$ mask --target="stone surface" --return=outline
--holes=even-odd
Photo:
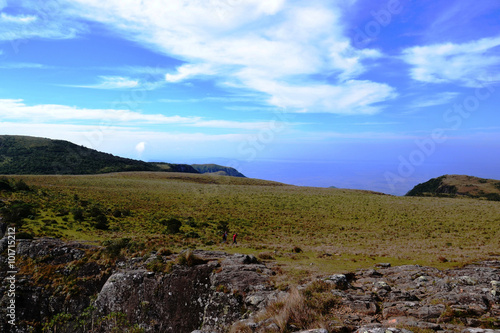
[[[17,249],[19,262],[29,266],[29,270],[17,275],[16,290],[17,332],[41,332],[42,326],[57,314],[67,314],[74,318],[57,326],[57,333],[90,332],[90,327],[77,325],[77,320],[91,309],[88,319],[93,318],[94,327],[92,332],[101,333],[110,332],[114,329],[110,322],[102,325],[102,320],[121,314],[125,322],[136,325],[146,332],[207,333],[226,333],[235,322],[245,328],[244,332],[279,332],[281,324],[269,317],[259,322],[256,315],[274,301],[284,299],[287,293],[273,289],[270,279],[274,274],[273,270],[261,263],[253,256],[212,251],[193,251],[199,259],[193,266],[176,265],[177,254],[166,256],[154,255],[115,261],[90,259],[92,254],[99,248],[91,245],[50,239],[20,240]],[[466,333],[498,333],[500,325],[500,261],[489,261],[443,271],[434,268],[411,265],[393,267],[386,265],[345,274],[337,274],[316,278],[330,286],[329,292],[339,300],[334,306],[335,314],[330,321],[318,326],[326,327],[307,330],[291,325],[286,328],[288,332],[315,333],[403,333],[428,331]],[[6,284],[1,284],[0,291],[0,332],[9,332],[6,322]],[[0,256],[0,278],[6,278],[7,258],[4,251]],[[156,262],[171,263],[168,270],[151,270]],[[296,289],[305,290],[312,280]]]

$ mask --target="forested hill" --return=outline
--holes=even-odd
[[[496,201],[500,201],[500,180],[487,179],[464,175],[444,175],[444,176],[433,178],[426,182],[417,185],[405,195],[408,196],[437,196],[460,197],[464,197],[479,198]]]
[[[129,171],[159,171],[182,172],[199,173],[188,165],[184,165],[163,163],[162,166],[142,161],[124,158],[101,152],[65,141],[26,136],[20,136],[0,135],[0,174],[93,174]]]
[[[215,164],[193,164],[192,167],[201,173],[206,173],[222,175],[228,176],[239,177],[245,177],[245,176],[235,169],[231,167],[227,167]]]

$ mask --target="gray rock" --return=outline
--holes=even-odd
[[[4,251],[8,248],[8,239],[5,237],[0,239],[0,253]]]
[[[426,305],[416,309],[410,309],[408,312],[409,315],[418,318],[426,320],[435,319],[439,318],[446,308],[443,304],[439,304],[435,305]]]
[[[391,265],[390,263],[380,263],[376,264],[376,267],[384,268],[388,268],[392,266]]]
[[[274,323],[272,323],[267,326],[266,327],[266,332],[279,332],[281,331],[278,325]]]
[[[381,325],[377,324],[378,325],[368,326],[364,326],[355,331],[355,333],[410,333],[412,332],[404,329],[400,329],[391,327],[382,327]]]
[[[332,285],[334,288],[343,290],[348,288],[348,281],[346,276],[342,274],[336,274],[326,278],[324,281]]]
[[[468,285],[474,285],[478,282],[477,281],[469,276],[462,276],[458,279],[461,284]]]
[[[1,221],[4,219],[1,217],[0,216],[0,239],[4,237],[5,234],[8,226],[6,223],[2,222]]]

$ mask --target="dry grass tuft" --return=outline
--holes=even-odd
[[[266,321],[269,325],[273,323],[278,326],[280,332],[289,332],[291,328],[301,330],[317,328],[326,328],[334,316],[336,310],[341,304],[339,298],[331,293],[331,286],[322,281],[315,281],[309,285],[306,289],[302,290],[295,288],[291,289],[287,296],[283,299],[269,305],[265,312],[259,315],[256,319],[259,321]],[[232,328],[231,332],[250,332],[244,324],[238,323]]]

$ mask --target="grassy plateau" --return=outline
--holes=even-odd
[[[467,198],[399,197],[364,191],[290,186],[270,181],[214,175],[152,172],[130,172],[101,175],[57,176],[9,176],[8,182],[24,182],[30,190],[0,191],[3,210],[8,212],[21,203],[30,207],[28,212],[16,220],[17,232],[37,237],[47,236],[64,239],[92,241],[101,244],[126,238],[137,244],[136,250],[142,254],[163,249],[177,251],[187,248],[222,250],[233,253],[250,253],[281,266],[290,278],[299,278],[322,273],[343,272],[384,262],[394,264],[418,264],[444,268],[456,266],[478,260],[500,258],[500,202]],[[229,231],[228,243],[221,244],[223,230]],[[238,232],[238,244],[231,245],[233,232]]]

